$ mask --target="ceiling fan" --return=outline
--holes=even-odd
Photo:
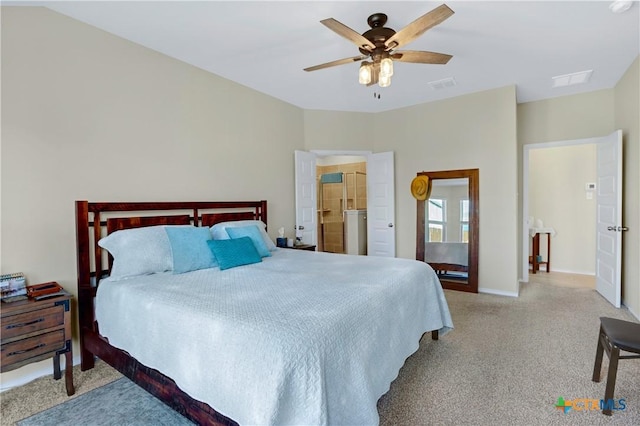
[[[387,15],[383,13],[376,13],[370,16],[367,21],[371,28],[362,35],[331,17],[320,22],[336,33],[357,45],[361,55],[334,61],[306,68],[305,71],[312,71],[355,62],[362,61],[359,72],[359,82],[367,86],[378,83],[380,87],[386,87],[390,85],[393,72],[393,61],[427,64],[445,64],[453,57],[447,54],[425,51],[398,51],[397,49],[413,41],[429,29],[439,24],[455,13],[446,4],[442,5],[425,14],[397,32],[384,26],[387,21]]]

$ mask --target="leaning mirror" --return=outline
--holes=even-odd
[[[417,229],[416,258],[430,264],[437,274],[444,288],[472,292],[478,292],[478,226],[479,222],[478,199],[478,169],[467,169],[431,172],[419,172],[417,176],[427,176],[430,188],[426,199],[422,200],[417,196]]]

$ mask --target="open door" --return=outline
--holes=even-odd
[[[367,153],[367,249],[368,255],[395,257],[395,205],[394,188],[395,183],[394,166],[394,152],[386,152],[374,154]],[[294,154],[295,162],[295,195],[296,231],[305,244],[317,245],[318,236],[316,162],[316,153],[296,150]],[[360,155],[350,153],[345,155]]]
[[[367,243],[368,255],[388,257],[395,257],[395,219],[394,156],[393,152],[369,154],[367,161],[367,226],[368,238]]]
[[[622,224],[622,131],[618,130],[597,143],[597,183],[596,242],[596,290],[615,307],[619,309],[621,302],[621,279],[622,233],[625,229]]]
[[[308,152],[296,150],[294,154],[295,160],[295,189],[296,235],[301,237],[303,244],[317,245],[317,204],[316,171],[316,154]]]

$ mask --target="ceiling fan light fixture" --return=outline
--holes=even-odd
[[[618,14],[623,13],[630,9],[634,2],[630,1],[626,1],[616,0],[611,3],[609,7],[612,12]]]
[[[380,75],[381,77],[386,76],[391,77],[393,74],[393,63],[392,59],[387,57],[387,58],[382,59],[380,63]]]
[[[333,61],[310,67],[304,68],[304,71],[313,71],[350,63],[357,62],[367,59],[373,62],[364,61],[360,63],[358,78],[360,84],[368,86],[378,83],[379,87],[388,87],[391,83],[391,78],[394,73],[393,66],[393,60],[402,62],[424,64],[446,64],[452,56],[436,52],[422,51],[397,51],[396,49],[411,42],[428,30],[444,21],[454,13],[448,6],[444,4],[426,13],[399,31],[386,27],[387,15],[383,13],[375,13],[367,19],[370,29],[361,34],[332,18],[319,21],[328,28],[358,46],[360,55]]]
[[[364,61],[363,61],[360,66],[359,73],[359,83],[365,85],[371,83],[372,77],[372,67],[370,62]]]
[[[391,82],[391,76],[387,75],[384,75],[380,74],[378,82],[380,88],[381,87],[382,88],[390,86]]]

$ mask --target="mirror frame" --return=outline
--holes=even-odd
[[[478,258],[479,236],[479,169],[462,169],[460,170],[454,170],[423,172],[417,173],[417,176],[423,175],[429,177],[430,180],[468,178],[469,202],[469,236],[468,259],[468,279],[466,284],[461,283],[444,279],[440,280],[443,288],[454,290],[478,293]],[[426,217],[425,204],[426,200],[417,200],[417,228],[416,251],[416,259],[425,262],[425,237],[426,231],[425,227]]]

